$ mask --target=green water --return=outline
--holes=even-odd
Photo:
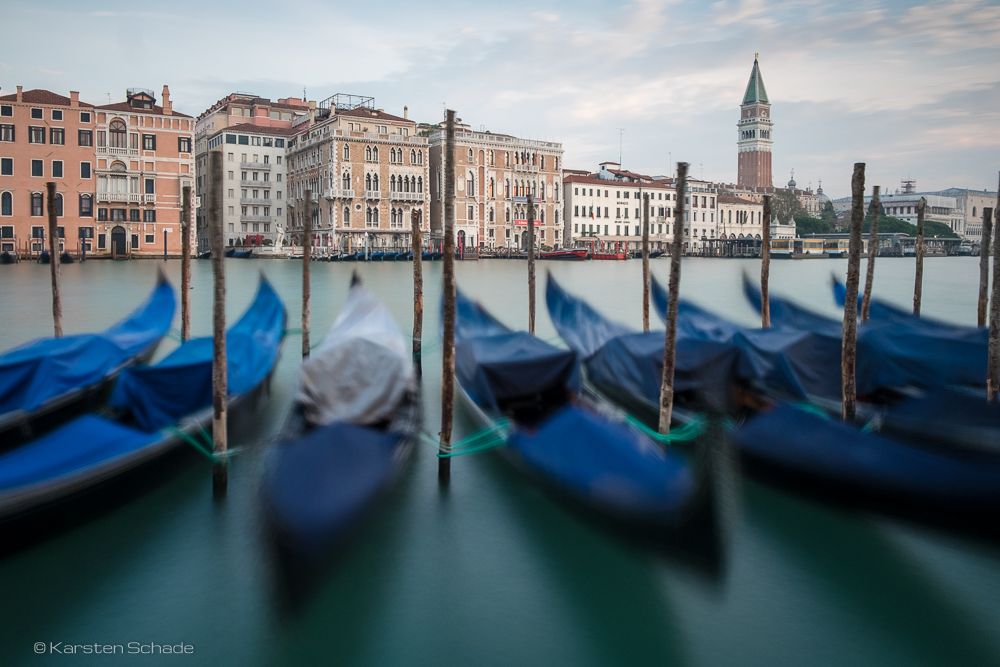
[[[439,490],[433,449],[421,449],[400,483],[300,613],[289,618],[275,601],[272,570],[259,523],[257,492],[269,438],[279,429],[297,369],[299,338],[291,336],[276,370],[272,395],[252,417],[230,428],[231,445],[253,445],[233,461],[226,500],[212,500],[209,464],[196,457],[177,475],[109,513],[0,562],[0,664],[408,665],[1000,665],[1000,547],[891,519],[833,509],[745,480],[723,573],[714,579],[610,535],[548,499],[489,453],[455,459],[449,492]],[[150,290],[159,261],[93,262],[62,267],[66,333],[101,329],[133,309]],[[358,269],[369,288],[387,304],[405,331],[412,319],[411,266],[407,263],[313,265],[312,338],[318,342],[344,301],[351,270]],[[624,323],[641,326],[641,263],[633,262],[542,263],[538,284],[550,268],[565,286]],[[0,350],[52,331],[48,267],[26,264],[0,267]],[[457,263],[458,284],[513,327],[527,325],[526,262],[482,261]],[[740,271],[760,272],[754,261],[685,259],[681,292],[705,307],[751,325],[757,319],[740,294]],[[923,314],[974,325],[979,261],[968,257],[926,260]],[[262,269],[289,306],[289,327],[298,327],[301,278],[299,262],[227,260],[230,322],[249,304]],[[774,262],[771,289],[836,316],[828,284],[831,271],[844,272],[846,260]],[[185,656],[35,655],[35,642],[72,644],[187,643],[195,652]],[[907,307],[912,294],[913,260],[885,258],[877,264],[876,295]],[[210,332],[211,263],[193,262],[192,326],[195,336]],[[440,360],[437,343],[428,343],[423,382],[428,429],[436,431],[440,416]],[[425,341],[436,341],[441,263],[425,264]],[[555,337],[539,288],[538,335]],[[475,429],[459,408],[455,436],[459,439]],[[652,271],[666,281],[668,260],[653,260]],[[174,284],[179,285],[179,260],[164,265]],[[176,345],[165,340],[160,356]]]

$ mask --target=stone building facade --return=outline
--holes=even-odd
[[[450,176],[456,180],[455,224],[456,246],[469,249],[492,248],[524,249],[527,241],[527,197],[532,195],[535,208],[536,241],[539,247],[560,248],[566,246],[562,199],[562,144],[525,139],[484,131],[473,131],[469,125],[458,122],[455,129],[455,173]],[[431,191],[430,213],[432,235],[441,239],[444,225],[444,168],[445,130],[442,122],[429,136]]]
[[[0,251],[25,257],[38,256],[47,245],[48,228],[46,182],[56,182],[58,224],[60,235],[60,248],[73,254],[81,252],[85,243],[87,252],[93,252],[96,188],[94,143],[95,115],[93,106],[79,101],[79,94],[72,90],[68,97],[45,90],[24,90],[17,85],[17,92],[0,97]]]
[[[345,95],[336,95],[320,103],[318,108],[294,125],[295,134],[287,144],[288,193],[286,242],[301,246],[306,189],[313,192],[313,245],[321,252],[357,252],[366,248],[375,251],[411,248],[411,214],[417,210],[422,230],[428,231],[428,186],[429,160],[427,139],[416,134],[416,124],[409,119],[405,106],[402,118],[374,108],[374,98]]]

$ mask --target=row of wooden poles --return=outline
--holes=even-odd
[[[213,276],[213,454],[213,488],[217,496],[225,493],[227,486],[227,387],[224,246],[220,188],[210,187],[207,196]],[[439,439],[439,483],[449,484],[454,395],[455,341],[454,211],[455,180],[447,177],[445,184],[443,259],[442,406]],[[850,241],[843,326],[842,369],[842,412],[844,420],[853,420],[856,408],[855,372],[862,230],[864,218],[865,163],[853,165]],[[683,225],[676,224],[672,240],[658,433],[669,434],[672,417]],[[414,210],[411,222],[414,304],[412,351],[417,373],[422,374],[421,351],[423,308],[422,248],[419,214]],[[993,261],[993,291],[989,304],[988,399],[996,402],[1000,385],[1000,261]],[[182,195],[181,341],[190,339],[191,189],[185,185]],[[310,325],[312,226],[312,191],[306,190],[304,202],[302,310],[302,358],[307,359],[310,349]],[[1000,257],[1000,224],[994,236],[991,208],[984,208],[977,325],[986,326],[990,243],[995,257]],[[861,321],[868,321],[878,243],[880,188],[873,188],[866,282],[862,298]],[[535,334],[535,241],[533,197],[527,197],[528,332]],[[649,195],[643,201],[642,250],[643,295],[642,304],[643,331],[649,332]],[[922,292],[925,198],[920,199],[917,209],[917,236],[913,313],[920,316]],[[760,283],[762,328],[770,327],[769,291],[770,225],[764,224]],[[55,337],[63,336],[59,261],[50,260]],[[444,174],[455,173],[455,111],[447,110]],[[54,182],[47,183],[50,257],[55,259],[58,235]],[[677,163],[677,199],[674,220],[684,220],[688,163]],[[209,183],[222,183],[223,166],[221,152],[210,153]],[[771,220],[771,196],[763,196],[763,220]]]

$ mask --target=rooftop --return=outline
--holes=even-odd
[[[71,98],[43,89],[34,89],[22,92],[22,103],[47,105],[56,106],[71,106]],[[0,96],[0,101],[7,102],[17,102],[17,93],[7,95]],[[93,108],[92,104],[79,102],[79,107]]]
[[[767,104],[769,102],[760,71],[757,57],[755,56],[755,60],[742,104],[763,103]]]

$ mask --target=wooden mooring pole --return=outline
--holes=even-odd
[[[860,259],[862,240],[862,231],[864,215],[865,163],[855,163],[852,181],[852,203],[848,270],[846,282],[846,294],[843,324],[842,353],[842,414],[844,421],[853,421],[856,410],[856,346],[858,313],[857,305],[860,277]]]
[[[926,199],[921,196],[917,206],[917,234],[915,252],[916,263],[915,270],[915,278],[913,302],[913,311],[914,315],[919,317],[921,308],[924,250],[924,222],[926,203]]]
[[[643,302],[642,306],[643,328],[644,333],[649,331],[649,294],[650,288],[649,265],[649,193],[643,195],[644,202],[642,236],[642,262],[643,284]]]
[[[454,237],[455,165],[455,112],[447,109],[446,132],[446,145],[444,171],[445,190],[443,244],[443,296],[444,302],[442,342],[442,388],[441,425],[439,451],[439,484],[448,485],[450,481],[450,461],[454,400],[455,342],[455,308],[456,290],[454,274]]]
[[[1000,218],[993,229],[993,283],[990,303],[989,326],[987,393],[989,402],[996,402],[998,395],[998,385],[1000,385],[1000,345],[1000,262],[998,258],[1000,254]],[[1000,193],[998,199],[996,211],[1000,214]],[[983,242],[989,242],[984,237]]]
[[[873,186],[873,195],[871,205],[871,222],[869,238],[869,250],[866,271],[866,279],[862,302],[861,317],[861,322],[867,322],[869,318],[869,310],[873,286],[875,262],[879,249],[879,243],[878,230],[880,214],[880,186]]]
[[[761,260],[761,276],[760,283],[762,328],[769,328],[770,324],[769,291],[769,276],[771,248],[771,196],[766,194],[763,198],[763,214]]]
[[[415,369],[418,379],[422,374],[422,361],[421,356],[423,304],[422,253],[421,218],[421,209],[413,209],[411,217],[411,241],[413,257],[413,279],[414,307],[412,340],[413,350],[412,350]]]
[[[225,269],[225,251],[222,212],[223,157],[221,151],[211,151],[210,156],[210,178],[208,220],[211,237],[211,258],[213,273],[213,365],[212,369],[213,391],[213,418],[212,422],[213,452],[216,458],[213,468],[213,491],[217,497],[226,494],[228,482],[228,471],[226,463],[227,441],[227,409],[228,393],[225,302],[226,296]]]
[[[302,271],[302,321],[301,326],[302,332],[301,336],[302,342],[302,359],[309,358],[310,348],[310,330],[311,284],[310,266],[312,245],[312,189],[306,189],[303,210],[303,233],[302,240],[303,246]]]
[[[677,201],[673,223],[674,231],[671,247],[671,268],[668,286],[669,300],[666,321],[666,327],[658,429],[660,434],[665,435],[669,434],[672,417],[674,390],[674,376],[676,356],[676,346],[682,240],[688,163],[679,162],[677,166],[677,179],[676,183]]]
[[[190,293],[191,271],[191,226],[190,222],[191,212],[191,186],[184,186],[182,193],[182,221],[181,225],[182,243],[181,306],[181,339],[184,343],[190,339]]]
[[[63,337],[60,274],[59,239],[56,200],[56,185],[53,181],[46,183],[47,200],[48,227],[50,254],[50,270],[52,290],[52,310],[54,326],[54,337]]]
[[[528,284],[528,332],[534,336],[535,331],[535,314],[536,310],[535,299],[535,253],[534,204],[533,197],[529,194],[527,198],[527,225],[528,229],[527,238]]]

